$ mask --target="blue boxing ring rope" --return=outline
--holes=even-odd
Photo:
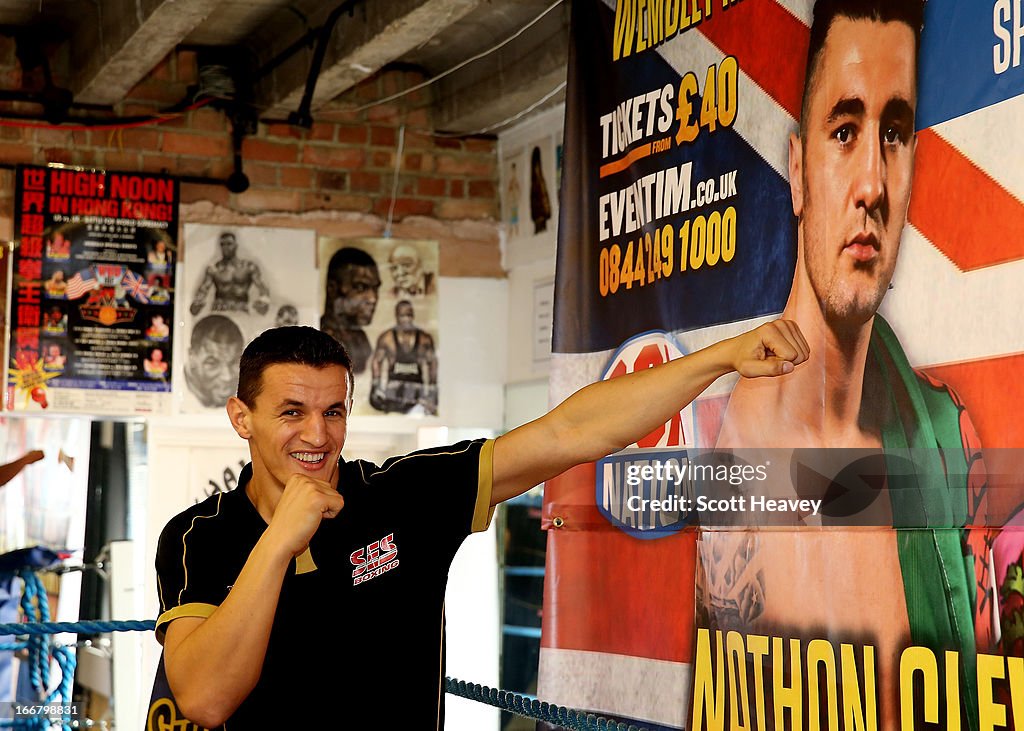
[[[40,699],[38,706],[69,706],[72,702],[72,689],[76,660],[71,648],[55,644],[51,636],[57,633],[86,633],[90,634],[127,631],[154,631],[155,620],[137,621],[105,621],[51,622],[46,592],[39,577],[30,569],[14,572],[26,583],[20,603],[25,617],[35,617],[40,621],[23,623],[0,623],[0,636],[11,635],[26,638],[14,643],[0,644],[0,651],[28,650],[32,688]],[[647,731],[642,727],[615,721],[576,709],[567,708],[515,693],[446,677],[445,688],[447,693],[498,708],[502,710],[573,731]],[[35,716],[24,719],[0,719],[0,729],[13,728],[31,731],[60,727],[67,730],[94,726],[91,722],[73,721],[68,717]],[[61,670],[61,680],[53,689],[49,690],[51,657]]]

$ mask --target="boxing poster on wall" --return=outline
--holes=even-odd
[[[558,213],[558,188],[560,140],[552,133],[504,151],[502,155],[503,217],[509,237],[513,240],[538,236],[555,230]]]
[[[1024,75],[1013,30],[1020,25],[1009,3],[815,0],[672,1],[590,0],[574,3],[557,273],[552,403],[591,381],[649,367],[783,316],[800,325],[812,357],[788,376],[767,380],[722,379],[691,407],[625,451],[547,482],[544,513],[550,546],[538,691],[541,698],[661,728],[926,728],[1024,727],[1024,594],[1021,529],[1024,500],[1021,466],[1024,349],[1021,228],[1023,224]]]
[[[170,405],[172,352],[171,337],[174,292],[173,261],[177,248],[177,182],[166,176],[53,167],[20,166],[17,171],[15,226],[17,246],[14,252],[8,371],[7,408],[19,410],[121,415],[167,413]]]
[[[315,234],[311,231],[293,229],[197,224],[186,224],[181,292],[179,350],[177,398],[183,413],[220,412],[237,388],[238,361],[245,344],[268,328],[287,325],[316,325],[315,296]]]
[[[438,304],[437,299],[438,247],[436,242],[386,239],[340,239],[321,237],[319,243],[321,308],[320,329],[334,337],[345,346],[352,360],[355,385],[353,413],[368,415],[398,415],[425,416],[438,414]]]

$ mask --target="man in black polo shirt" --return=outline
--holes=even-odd
[[[444,592],[450,562],[466,534],[487,527],[494,506],[573,466],[617,451],[664,423],[719,376],[735,370],[749,377],[786,374],[808,357],[807,344],[794,324],[780,320],[654,369],[586,387],[545,416],[494,440],[472,441],[389,459],[380,466],[341,458],[352,394],[351,363],[345,350],[330,336],[308,327],[276,328],[257,337],[241,355],[238,394],[226,406],[234,431],[248,441],[252,460],[234,491],[216,495],[172,518],[162,533],[157,554],[158,588],[161,606],[156,635],[163,644],[167,678],[183,715],[208,728],[244,729],[295,728],[319,719],[329,728],[443,728]]]

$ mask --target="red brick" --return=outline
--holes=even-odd
[[[67,146],[70,142],[70,133],[66,131],[58,129],[38,128],[35,131],[35,141],[37,145],[44,146]]]
[[[312,192],[304,194],[303,203],[303,210],[337,210],[367,213],[372,209],[372,200],[366,196],[359,196],[335,193],[328,193]]]
[[[435,208],[435,202],[431,200],[411,198],[398,198],[395,202],[393,215],[397,221],[407,216],[414,215],[433,216]],[[386,216],[392,208],[390,198],[381,197],[374,203],[374,211],[377,215]]]
[[[117,138],[117,130],[91,130],[89,133],[92,146],[119,149]]]
[[[355,110],[354,108],[332,108],[330,112],[330,122],[342,124],[360,124],[364,122],[364,114]],[[345,98],[343,94],[341,98]]]
[[[403,169],[414,171],[422,171],[423,154],[419,153],[404,154],[403,165]]]
[[[19,88],[23,86],[24,76],[20,68],[14,68],[3,71],[0,75],[0,79],[7,88]]]
[[[228,156],[231,152],[230,143],[226,136],[213,136],[163,131],[162,149],[165,153],[212,157]]]
[[[292,163],[296,162],[298,155],[298,145],[294,143],[271,141],[249,137],[243,141],[242,153],[244,159],[277,162]]]
[[[438,136],[434,138],[434,146],[441,149],[462,150],[462,144],[460,140],[456,138]]]
[[[221,158],[208,161],[206,172],[210,177],[226,180],[228,176],[232,174],[234,170],[234,161],[226,158]],[[242,169],[248,176],[248,168],[246,167]]]
[[[297,139],[301,139],[304,135],[303,131],[299,128],[295,126],[283,123],[271,123],[266,126],[266,132],[267,136],[276,137],[283,137]]]
[[[191,129],[189,122],[188,114],[178,114],[170,118],[165,119],[160,122],[160,126],[165,129],[178,129],[180,130]]]
[[[381,104],[368,108],[366,116],[367,120],[374,122],[389,122],[396,125],[401,118],[401,113],[399,108],[392,104]]]
[[[413,149],[420,150],[433,149],[434,145],[434,134],[419,130],[407,128],[406,132],[405,145],[406,149]]]
[[[492,198],[496,196],[496,187],[493,182],[486,180],[473,180],[469,181],[468,188],[469,197],[474,198]]]
[[[393,70],[384,71],[380,76],[380,92],[385,96],[390,96],[406,88],[405,81],[401,72]]]
[[[416,170],[422,173],[432,173],[434,170],[434,156],[429,153],[413,153],[406,156],[406,170]]]
[[[60,163],[69,165],[73,162],[71,150],[62,147],[56,148],[47,148],[43,149],[43,157],[45,163]]]
[[[115,144],[120,143],[125,148],[134,149],[144,151],[156,151],[160,149],[160,134],[156,129],[146,128],[124,129],[120,135],[114,137]]]
[[[348,173],[331,171],[319,171],[316,176],[316,189],[327,191],[345,191],[348,187]]]
[[[202,158],[181,156],[177,160],[176,164],[173,170],[174,174],[189,176],[197,176],[202,177],[211,176],[211,161],[207,158]]]
[[[176,172],[177,158],[172,156],[144,154],[142,160],[141,171],[158,173],[163,172],[172,173]]]
[[[441,219],[453,220],[464,219],[492,219],[497,217],[497,208],[496,201],[463,199],[459,200],[447,199],[437,203],[437,217]]]
[[[5,64],[3,65],[14,63],[15,58],[16,44],[13,35],[11,36],[0,36],[0,64]]]
[[[302,197],[299,192],[270,189],[250,188],[249,190],[234,197],[238,208],[257,212],[274,211],[300,211]]]
[[[188,126],[192,129],[199,131],[220,132],[226,131],[226,120],[223,113],[214,109],[206,108],[202,108],[191,111]]]
[[[366,126],[356,125],[339,125],[337,128],[337,142],[347,144],[366,144],[368,137],[368,130]]]
[[[313,178],[312,171],[303,167],[281,167],[279,171],[280,177],[280,184],[283,187],[298,188],[306,189],[311,187]]]
[[[353,89],[348,92],[362,103],[373,101],[383,96],[380,91],[377,78],[371,78],[360,83]]]
[[[372,167],[378,168],[385,167],[391,168],[394,163],[393,158],[393,154],[388,152],[374,152],[372,155]]]
[[[134,152],[123,152],[107,151],[103,153],[103,159],[102,164],[106,169],[111,170],[138,171],[139,166],[139,154]]]
[[[96,151],[89,149],[84,150],[76,149],[72,151],[72,164],[87,168],[97,167],[97,155]]]
[[[370,130],[370,141],[371,145],[393,147],[397,142],[397,133],[395,128],[374,126]]]
[[[406,69],[404,72],[404,84],[403,88],[408,88],[419,84],[426,80],[426,75],[423,71],[411,69]]]
[[[350,188],[352,192],[361,192],[374,193],[381,190],[381,178],[379,174],[368,172],[357,171],[350,174]]]
[[[189,203],[203,201],[210,201],[222,205],[228,205],[230,198],[230,193],[223,185],[189,183],[183,182],[180,187],[180,198],[182,203]]]
[[[437,172],[446,175],[455,175],[488,178],[494,176],[494,161],[468,157],[454,157],[445,155],[437,158]]]
[[[308,139],[318,141],[334,141],[335,137],[335,131],[336,125],[331,122],[314,122],[313,126],[309,133]]]
[[[170,65],[171,55],[168,55],[161,60],[148,74],[150,78],[162,81],[172,81],[171,64]]]
[[[302,162],[322,167],[337,167],[347,169],[356,169],[362,167],[365,161],[365,154],[363,150],[358,148],[333,148],[315,145],[306,145],[303,151]]]
[[[243,170],[250,180],[251,184],[258,186],[276,186],[278,183],[278,167],[273,165],[245,162],[243,166]]]
[[[465,184],[463,180],[455,179],[449,180],[449,195],[454,198],[462,198],[465,194]]]
[[[444,196],[446,189],[446,180],[438,178],[424,178],[420,177],[417,182],[417,194],[425,196]]]
[[[412,126],[428,128],[432,126],[431,123],[428,111],[423,108],[418,108],[407,112],[404,119],[405,124]]]
[[[184,95],[186,88],[183,84],[146,79],[139,83],[125,96],[134,101],[150,101],[157,102],[163,105],[169,105],[180,101]]]
[[[180,82],[191,83],[198,80],[198,71],[196,51],[179,51],[177,55],[176,64],[176,80]]]
[[[483,152],[492,154],[496,152],[496,139],[487,137],[481,137],[471,137],[464,140],[464,146],[467,151],[472,152]]]
[[[120,114],[124,116],[141,116],[150,115],[157,111],[157,107],[152,104],[126,103],[121,106]]]

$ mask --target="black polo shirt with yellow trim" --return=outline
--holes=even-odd
[[[226,730],[304,727],[314,721],[326,728],[355,729],[393,728],[442,729],[444,712],[444,596],[449,567],[458,548],[469,532],[486,530],[493,511],[490,507],[493,441],[477,440],[389,459],[379,466],[363,461],[340,461],[338,486],[346,505],[335,519],[322,521],[306,552],[293,561],[284,579],[261,677],[255,689],[225,725]],[[253,548],[267,526],[244,491],[252,470],[246,467],[235,490],[210,497],[173,518],[161,533],[156,561],[161,612],[157,622],[157,638],[162,642],[168,623],[179,617],[209,617],[226,597]]]

